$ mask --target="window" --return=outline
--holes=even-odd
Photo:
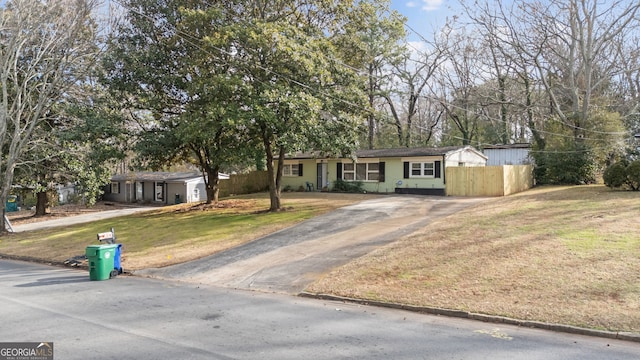
[[[111,185],[111,193],[117,194],[120,193],[119,184],[119,182],[112,182]]]
[[[299,164],[284,164],[283,169],[283,176],[299,176]]]
[[[411,163],[411,177],[434,177],[434,163],[432,162],[415,162]]]
[[[343,163],[343,180],[355,180],[355,165],[352,163]]]
[[[350,181],[356,180],[359,181],[379,181],[379,162],[373,163],[360,163],[356,164],[352,163],[343,163],[343,180]]]

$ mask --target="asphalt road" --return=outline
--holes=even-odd
[[[178,359],[438,359],[600,360],[605,359],[628,360],[640,358],[640,344],[635,343],[507,326],[343,303],[308,299],[279,294],[249,291],[127,276],[105,281],[89,281],[88,272],[6,260],[0,260],[0,341],[53,342],[55,359],[173,360]]]
[[[464,198],[427,196],[391,195],[368,200],[327,213],[278,232],[227,251],[194,261],[167,267],[137,271],[136,275],[168,279],[174,279],[202,284],[222,286],[233,288],[297,294],[324,273],[368,253],[376,248],[423,228],[432,222],[455,213],[484,200],[479,198]]]

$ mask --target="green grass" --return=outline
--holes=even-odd
[[[124,244],[127,269],[136,269],[151,266],[163,266],[178,262],[186,261],[217,252],[257,238],[263,235],[282,229],[330,210],[360,200],[356,197],[338,197],[334,194],[327,194],[313,197],[302,194],[289,194],[283,202],[286,210],[278,212],[268,212],[269,202],[264,194],[256,194],[255,198],[247,197],[223,200],[219,208],[203,210],[199,209],[186,210],[190,205],[169,206],[149,212],[58,228],[21,233],[9,234],[0,238],[0,254],[18,257],[25,257],[45,261],[62,262],[71,257],[84,254],[86,246],[99,243],[95,235],[114,227],[118,241]]]

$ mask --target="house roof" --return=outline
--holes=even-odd
[[[427,148],[423,147],[419,148],[397,148],[383,149],[361,150],[356,151],[355,156],[358,158],[379,158],[402,157],[440,156],[461,150],[463,150],[467,148],[476,152],[481,156],[485,156],[470,146],[448,146],[450,147]],[[326,158],[317,153],[300,153],[290,157],[294,159],[307,159]]]
[[[131,173],[120,174],[112,176],[111,181],[144,181],[167,182],[183,182],[202,179],[202,173],[196,172],[129,172]],[[220,173],[219,174],[220,179],[229,179],[228,175]]]
[[[359,158],[369,158],[392,157],[410,157],[433,156],[438,156],[445,155],[449,153],[464,149],[466,147],[460,146],[449,146],[451,147],[429,148],[398,148],[384,149],[362,150],[356,151],[356,156]]]

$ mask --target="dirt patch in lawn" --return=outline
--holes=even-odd
[[[407,304],[438,307],[524,319],[566,324],[607,330],[640,332],[640,221],[640,198],[637,193],[612,191],[602,186],[582,186],[584,187],[540,188],[516,195],[492,200],[463,211],[372,253],[330,273],[306,290],[311,292]]]

